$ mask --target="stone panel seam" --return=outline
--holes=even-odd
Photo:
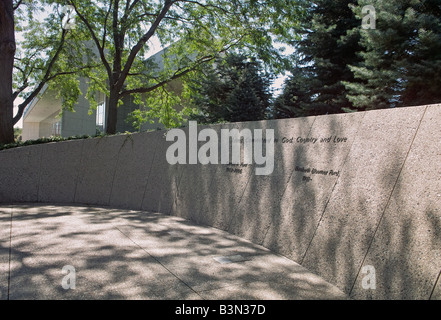
[[[337,178],[330,192],[329,193],[328,198],[323,209],[316,227],[309,243],[299,263],[299,264],[303,265],[303,263],[305,260],[310,247],[311,247],[313,241],[320,225],[326,213],[327,208],[336,187],[339,181],[340,177],[337,177]],[[344,170],[347,160],[351,154],[352,150],[353,147],[355,143],[355,139],[354,139],[346,155],[344,160],[341,165],[341,170]],[[361,119],[359,121],[357,131],[356,130],[355,135],[357,138],[358,134],[358,133],[364,122],[363,123],[365,116],[365,111],[362,115]]]
[[[248,176],[247,181],[239,197],[233,212],[232,213],[231,217],[229,219],[228,224],[226,227],[227,229],[225,230],[231,230],[231,224],[234,218],[240,207],[240,204],[244,195],[250,180],[251,180],[252,171],[251,173],[251,170]]]
[[[240,196],[239,196],[235,207],[231,215],[228,219],[228,223],[226,223],[225,228],[225,230],[231,230],[231,224],[235,216],[237,211],[239,210],[240,204],[249,182],[251,179],[252,170],[250,170],[250,172],[247,178],[247,180],[243,189]],[[237,122],[233,124],[233,129],[239,129],[239,124],[240,126],[241,122]],[[214,180],[214,176],[211,181],[210,185],[210,187]]]
[[[117,167],[119,158],[119,153],[121,149],[121,147],[120,147],[117,153],[115,164],[113,168],[112,180],[111,182],[108,199],[106,205],[108,206],[110,203],[110,198],[112,193],[114,180]],[[100,137],[97,144],[103,143],[104,144],[109,141],[108,139],[112,137]],[[104,196],[103,199],[104,201]],[[112,160],[113,162],[113,159]]]
[[[13,207],[11,207],[10,218],[10,228],[9,243],[8,262],[8,277],[7,284],[8,288],[7,289],[7,300],[10,300],[10,295],[11,275],[11,270],[12,250],[12,233],[13,213]]]
[[[175,179],[172,179],[172,186],[174,186],[171,191],[172,195],[171,194],[172,199],[173,199],[168,212],[165,214],[169,215],[173,215],[178,216],[178,212],[174,208],[176,207],[178,200],[179,192],[180,194],[179,190],[181,183],[185,170],[184,171],[180,165],[178,168],[177,166],[177,179],[178,181],[176,183]]]
[[[152,159],[150,164],[150,168],[146,178],[146,181],[140,207],[139,209],[142,210],[143,207],[146,194],[149,183],[149,181],[154,162],[156,158],[157,150],[158,146],[158,142],[159,141],[155,140],[156,141],[154,146]]]
[[[278,205],[279,211],[280,209],[280,205],[284,195],[293,176],[295,171],[294,166],[290,168],[291,172],[290,171],[289,177],[286,182],[282,192],[281,193],[277,203]],[[268,225],[268,226],[262,239],[262,244],[265,243],[265,240],[270,229],[271,229],[271,225]],[[309,129],[308,136],[309,137],[311,133],[317,118],[316,115]]]
[[[84,148],[84,141],[81,141],[81,153],[77,169],[77,174],[75,184],[73,199],[73,203],[76,203],[76,201],[78,185],[80,178],[83,166]]]
[[[435,282],[430,294],[429,299],[430,300],[431,300],[438,284],[440,282],[441,274],[441,269],[440,271]],[[440,284],[441,286],[441,283]]]
[[[173,272],[156,257],[152,254],[146,249],[140,245],[130,237],[127,235],[116,226],[114,227],[123,235],[127,238],[135,245],[147,254],[153,259],[163,268],[192,291],[200,297],[201,297],[199,293],[194,290],[193,288],[177,275]]]
[[[422,122],[425,116],[428,107],[426,106],[417,126],[416,130],[406,154],[406,155],[400,168],[395,182],[390,193],[387,201],[382,212],[380,217],[378,221],[374,232],[370,241],[367,249],[362,261],[361,262],[356,275],[354,281],[348,294],[350,295],[354,288],[362,268],[364,264],[368,254],[375,239],[376,238],[379,227],[388,208],[396,187],[401,176],[404,167],[407,161],[409,154],[412,149],[415,139],[417,136]]]
[[[244,194],[251,179],[252,170],[250,170],[245,186],[244,186],[240,196],[239,196],[235,207],[233,212],[228,220],[228,222],[225,226],[226,230],[231,230],[231,224],[235,216],[238,211]],[[233,128],[238,129],[239,129],[239,124],[242,122],[235,122]]]
[[[42,164],[43,150],[46,146],[43,145],[42,148],[39,148],[40,153],[39,160],[38,171],[37,188],[36,201],[39,202],[40,202],[40,192],[41,174]],[[31,161],[30,160],[32,159],[28,159],[28,165],[30,166]],[[30,157],[28,153],[28,158]]]
[[[127,140],[132,138],[129,136],[127,136],[127,137],[124,141],[120,147],[118,151],[115,167],[113,172],[111,185],[108,199],[107,204],[108,205],[110,205],[111,200],[113,193],[114,187],[114,183],[117,170],[120,158],[121,151],[123,148]],[[132,141],[132,150],[133,148],[133,139]]]

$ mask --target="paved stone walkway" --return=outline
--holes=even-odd
[[[213,299],[347,299],[345,295],[338,289],[291,260],[275,254],[262,247],[217,229],[197,225],[177,217],[138,211],[105,208],[49,205],[29,205],[0,206],[0,299],[168,299],[184,299],[188,300]]]

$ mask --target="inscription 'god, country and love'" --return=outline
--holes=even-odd
[[[319,138],[311,137],[282,137],[282,139],[276,138],[274,139],[274,143],[281,143],[285,145],[304,144],[329,143],[335,144],[339,144],[348,142],[348,138],[343,136],[343,137],[336,135],[332,135],[328,137]],[[331,176],[340,177],[340,171],[330,170],[332,169],[321,170],[313,168],[307,167],[302,167],[296,166],[295,169],[296,172],[301,172],[308,175],[303,175],[302,181],[307,182],[312,181],[312,175]],[[238,164],[234,165],[229,163],[226,169],[228,173],[243,174],[243,168],[248,165]],[[264,143],[267,141],[263,141]]]
[[[282,139],[282,143],[292,144],[297,143],[301,143],[303,144],[308,143],[315,144],[316,142],[323,143],[343,143],[348,141],[348,137],[339,137],[335,135],[332,136],[323,138],[318,138],[310,137],[312,138],[297,137],[295,140],[294,137],[283,137]]]

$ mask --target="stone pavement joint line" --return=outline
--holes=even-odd
[[[349,299],[342,291],[296,263],[248,241],[218,229],[198,225],[177,217],[147,212],[99,207],[28,204],[24,205],[4,205],[0,207],[0,300],[37,299],[41,300],[82,299],[152,299],[156,300],[245,299],[269,300],[273,299],[288,300],[311,299]]]
[[[143,248],[140,246],[134,241],[129,237],[122,232],[122,231],[117,228],[117,229],[129,239],[136,245],[141,249],[143,250],[156,261],[165,269],[171,274],[179,280],[191,290],[196,294],[199,294],[195,291],[186,283],[176,275],[164,265],[152,255],[144,248]],[[172,233],[171,231],[170,233]]]

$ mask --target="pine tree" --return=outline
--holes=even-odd
[[[198,81],[193,100],[193,104],[198,110],[198,114],[191,117],[201,123],[231,122],[264,120],[270,105],[271,94],[270,89],[271,77],[267,74],[263,72],[261,65],[255,60],[248,60],[244,55],[228,55],[225,59],[219,60],[215,65],[205,68],[204,76]]]
[[[405,89],[401,97],[400,101],[403,106],[428,104],[441,102],[441,94],[440,90],[441,86],[441,2],[438,0],[430,0],[426,1],[418,1],[414,7],[418,30],[414,37],[411,41],[412,49],[407,60],[409,61],[406,69],[407,71]]]
[[[348,64],[358,64],[360,59],[357,53],[360,49],[358,33],[351,30],[361,23],[356,17],[350,6],[357,2],[348,0],[320,0],[311,4],[302,24],[302,29],[298,31],[303,35],[301,39],[295,42],[297,69],[292,72],[293,76],[286,84],[283,95],[276,104],[280,114],[290,114],[294,116],[302,116],[344,112],[353,109],[353,105],[346,97],[347,90],[343,83],[345,81],[353,81],[353,74],[349,68]],[[291,96],[285,104],[281,103]],[[304,97],[309,94],[309,98]]]
[[[292,75],[285,81],[283,92],[275,99],[274,106],[274,117],[278,119],[283,118],[291,118],[309,115],[311,111],[310,106],[312,105],[313,89],[313,77],[309,74],[305,74],[309,71],[299,68],[292,71]]]
[[[406,0],[374,1],[360,0],[358,6],[354,7],[354,11],[361,18],[361,9],[364,5],[371,4],[376,10],[377,21],[375,30],[364,30],[357,28],[360,35],[363,49],[360,53],[363,62],[350,66],[358,82],[349,81],[344,83],[349,92],[348,97],[358,110],[364,110],[435,103],[441,101],[441,37],[441,3],[437,0]]]

